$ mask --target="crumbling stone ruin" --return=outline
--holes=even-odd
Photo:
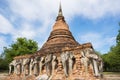
[[[9,76],[5,79],[8,80],[101,80],[102,73],[103,69],[103,63],[101,57],[95,53],[94,49],[91,43],[79,44],[74,38],[71,33],[62,13],[62,9],[60,4],[59,11],[58,16],[57,16],[55,24],[54,23],[53,28],[48,39],[44,44],[40,50],[39,50],[35,53],[31,55],[27,55],[19,56],[15,57],[13,61],[9,64]],[[14,68],[14,70],[12,70],[12,65]]]

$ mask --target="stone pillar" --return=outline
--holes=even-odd
[[[17,72],[17,69],[15,64],[14,66],[14,74],[18,73]]]
[[[37,76],[38,74],[38,64],[36,62],[34,65],[34,75]]]
[[[25,65],[25,69],[24,67],[25,71],[25,75],[28,75],[29,73],[29,64]]]
[[[98,68],[96,60],[93,59],[93,64],[94,68],[95,76],[99,76]]]
[[[34,63],[30,62],[29,69],[29,75],[32,75],[32,70],[33,64]]]
[[[20,74],[21,72],[21,65],[20,64],[16,66],[17,72],[17,74]]]

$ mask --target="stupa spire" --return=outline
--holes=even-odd
[[[61,3],[60,1],[59,8],[58,16],[63,16],[61,4]]]
[[[64,20],[64,18],[62,10],[61,2],[60,1],[59,8],[58,15],[56,19],[56,21],[61,20],[65,21]]]

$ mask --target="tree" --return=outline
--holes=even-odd
[[[117,44],[119,44],[120,46],[120,31],[119,29],[118,34],[116,40]]]
[[[108,54],[103,54],[102,57],[104,65],[103,67],[104,71],[108,71],[110,68],[110,66],[108,62],[109,57],[108,59]]]
[[[102,55],[102,56],[104,63],[104,69],[107,71],[120,71],[120,31],[119,29],[118,34],[116,38],[116,45],[111,47],[110,51],[106,54]]]
[[[97,51],[95,51],[96,54],[100,56],[101,56],[101,52]]]
[[[7,61],[5,60],[0,56],[0,71],[5,70],[6,70],[8,65],[7,66]]]
[[[8,65],[8,63],[12,61],[15,56],[23,55],[28,54],[32,54],[38,50],[38,46],[37,42],[34,41],[30,39],[28,40],[25,38],[17,38],[17,41],[13,43],[8,47],[4,47],[4,52],[2,53],[3,57],[4,58],[0,60],[3,62],[6,62],[6,65]]]

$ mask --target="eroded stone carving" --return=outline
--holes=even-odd
[[[16,59],[16,74],[20,74],[21,72],[21,68],[23,60],[22,59],[18,59],[17,61]]]
[[[36,57],[34,58],[33,67],[33,71],[35,76],[39,75],[38,74],[38,57]]]
[[[11,74],[11,69],[12,65],[14,68],[14,73],[17,74],[23,73],[26,77],[25,73],[26,74],[32,75],[35,76],[39,75],[38,76],[36,79],[43,79],[43,78],[47,80],[56,79],[58,78],[62,80],[66,79],[70,80],[69,79],[75,80],[73,79],[88,79],[92,76],[98,76],[102,75],[103,68],[103,64],[102,59],[99,55],[96,54],[92,48],[87,48],[83,49],[72,51],[67,50],[62,52],[59,57],[53,54],[49,54],[45,56],[34,56],[18,59],[14,59],[9,65],[9,74]],[[95,80],[95,77],[93,77],[92,80]],[[26,72],[27,69],[29,73]],[[54,76],[57,75],[57,77]],[[62,78],[59,77],[62,76]],[[72,77],[72,78],[70,77],[71,75]],[[23,71],[20,71],[21,70]]]
[[[50,54],[45,57],[45,61],[46,71],[48,75],[51,75],[51,70],[52,72],[51,67],[51,63],[53,54]]]
[[[34,64],[33,65],[34,59],[32,56],[30,59],[29,70],[29,75],[32,75],[33,66]]]
[[[54,55],[53,54],[52,61],[52,74],[53,76],[57,63],[57,57]]]
[[[73,54],[72,53],[67,51],[68,52],[63,52],[61,55],[62,64],[64,69],[65,75],[68,76],[69,72],[72,72],[73,60]]]
[[[42,74],[42,71],[44,64],[45,57],[43,56],[44,57],[40,57],[39,66],[39,73]]]
[[[12,65],[14,68],[14,73],[16,73],[16,60],[13,60],[9,65],[9,74],[13,73],[12,72]]]
[[[28,78],[29,76],[30,75],[35,77],[34,75],[38,74],[38,70],[40,74],[40,76],[36,79],[45,80],[51,79],[54,80],[99,80],[95,77],[96,76],[99,76],[100,73],[102,73],[102,65],[103,67],[102,61],[95,53],[92,47],[92,45],[91,43],[79,44],[74,38],[72,34],[69,30],[69,27],[64,18],[62,11],[61,4],[59,10],[56,20],[55,24],[54,24],[52,32],[51,32],[49,37],[45,44],[41,47],[41,49],[36,52],[34,53],[36,54],[29,55],[19,56],[15,59],[9,64],[9,75],[11,72],[11,67],[14,66],[14,72],[16,75],[16,68],[17,64],[19,65],[16,60],[16,59],[20,58],[18,59],[22,58],[22,67],[21,67],[23,75],[24,74],[26,74],[26,71],[27,69],[29,73]],[[12,80],[17,80],[19,80],[15,78],[15,79],[12,78]],[[40,57],[39,60],[37,60],[37,57]],[[39,66],[39,70],[37,69]],[[84,73],[86,74],[88,75],[84,75]],[[34,72],[34,74],[31,73]],[[94,74],[96,75],[94,76],[93,73]],[[26,77],[28,75],[24,76]],[[75,53],[70,53],[73,52]],[[18,79],[21,80],[23,79]],[[56,65],[57,63],[57,67]],[[8,78],[7,80],[9,80]],[[32,56],[34,57],[31,57]]]
[[[69,58],[68,62],[69,66],[69,74],[71,74],[72,73],[74,61],[73,60],[74,56],[72,52],[69,53]]]
[[[81,62],[84,66],[85,72],[86,75],[88,72],[88,67],[90,63],[90,61],[88,57],[86,56],[84,51],[83,50],[79,51],[81,52]]]
[[[98,56],[94,51],[92,48],[87,48],[83,51],[85,51],[85,55],[88,59],[89,57],[89,61],[90,59],[93,64],[93,68],[95,76],[100,76],[98,68],[99,66],[98,65],[98,61],[99,57]]]
[[[28,67],[30,62],[30,58],[25,58],[23,59],[22,68],[22,72],[25,76],[26,73],[26,70],[28,70]]]

